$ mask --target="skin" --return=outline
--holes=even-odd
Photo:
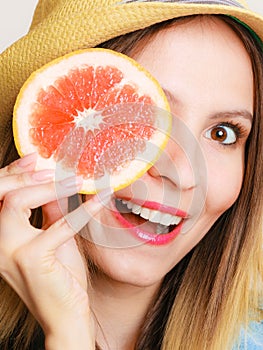
[[[110,210],[112,203],[104,205],[94,197],[82,205],[86,214],[79,209],[70,216],[75,226],[81,218],[80,228],[87,223],[90,234],[100,240],[100,245],[88,247],[88,254],[100,270],[92,278],[92,288],[86,293],[87,287],[83,262],[80,258],[74,239],[74,232],[65,220],[61,219],[53,185],[46,174],[39,175],[39,179],[34,178],[34,156],[31,156],[31,163],[21,166],[18,161],[0,172],[0,194],[2,202],[0,232],[0,268],[1,274],[25,302],[45,331],[47,349],[67,348],[77,344],[78,349],[94,349],[94,336],[104,349],[132,349],[145,314],[158,289],[165,274],[183,258],[204,236],[220,215],[234,203],[241,189],[244,165],[244,153],[245,143],[251,128],[251,120],[249,116],[253,111],[253,79],[250,59],[241,42],[231,30],[220,20],[204,18],[178,25],[160,32],[146,44],[135,58],[156,77],[167,93],[175,119],[173,133],[164,154],[152,168],[132,185],[114,194],[120,198],[134,198],[144,200],[146,188],[150,199],[188,212],[185,232],[169,243],[159,247],[139,243],[115,218]],[[225,145],[211,137],[211,132],[218,124],[235,122],[242,126],[242,136],[234,142],[235,134],[229,124],[225,130],[233,145]],[[28,208],[44,205],[46,234],[41,230],[35,230],[28,223]],[[90,303],[103,330],[104,336],[99,328],[94,330],[89,308]],[[120,242],[112,239],[112,235],[121,232],[123,249],[113,249]],[[76,187],[59,184],[65,187],[65,197],[75,193]],[[186,131],[179,135],[181,148],[174,142],[178,129]],[[205,199],[200,212],[200,196]],[[111,248],[104,247],[111,237]],[[204,160],[205,167],[197,167]],[[77,322],[78,327],[71,327]]]

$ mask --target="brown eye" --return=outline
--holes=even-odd
[[[213,129],[212,128],[211,134],[211,138],[216,141],[222,142],[226,140],[227,138],[227,131],[222,127],[217,127]]]
[[[237,136],[235,132],[231,126],[221,125],[219,125],[208,130],[205,134],[206,137],[213,140],[226,145],[234,144],[237,140]]]

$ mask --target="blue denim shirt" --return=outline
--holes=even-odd
[[[234,346],[233,350],[263,350],[263,319],[262,321],[258,323],[256,322],[252,322],[249,327],[248,332],[245,332],[243,329],[241,332],[240,338],[238,343]]]

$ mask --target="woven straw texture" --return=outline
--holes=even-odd
[[[244,22],[256,32],[261,39],[263,39],[263,18],[248,10],[245,1],[235,0],[244,7],[227,6],[212,4],[194,4],[177,1],[169,2],[145,2],[137,1],[129,3],[122,3],[115,0],[40,0],[36,8],[31,27],[28,34],[13,45],[0,55],[0,153],[4,145],[12,137],[10,133],[10,125],[13,108],[16,97],[23,84],[32,72],[53,59],[75,50],[95,46],[114,37],[172,18],[196,14],[225,14],[233,16]]]

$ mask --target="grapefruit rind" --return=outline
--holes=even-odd
[[[169,104],[165,95],[161,87],[155,78],[135,61],[127,56],[108,49],[93,48],[73,52],[52,61],[31,74],[19,92],[14,108],[13,127],[14,139],[15,145],[20,156],[24,156],[30,153],[38,152],[37,147],[30,142],[28,132],[31,127],[29,118],[24,116],[29,116],[38,93],[41,89],[45,89],[53,84],[55,80],[61,76],[67,76],[70,70],[75,67],[85,67],[89,65],[95,67],[109,65],[118,68],[124,75],[122,83],[136,84],[138,94],[148,94],[158,108],[167,113],[161,113],[156,119],[156,129],[148,144],[144,153],[140,155],[140,159],[134,159],[124,168],[119,173],[111,174],[97,181],[93,179],[85,179],[81,188],[80,193],[97,193],[102,189],[110,186],[115,191],[127,186],[140,177],[154,164],[161,154],[168,141],[172,126],[172,118],[169,112]],[[52,155],[49,159],[45,159],[40,156],[37,158],[36,170],[47,169],[56,169],[57,165],[56,161]],[[63,172],[60,168],[59,177],[68,177],[68,171]],[[148,148],[153,146],[155,144],[155,151],[150,153]]]

